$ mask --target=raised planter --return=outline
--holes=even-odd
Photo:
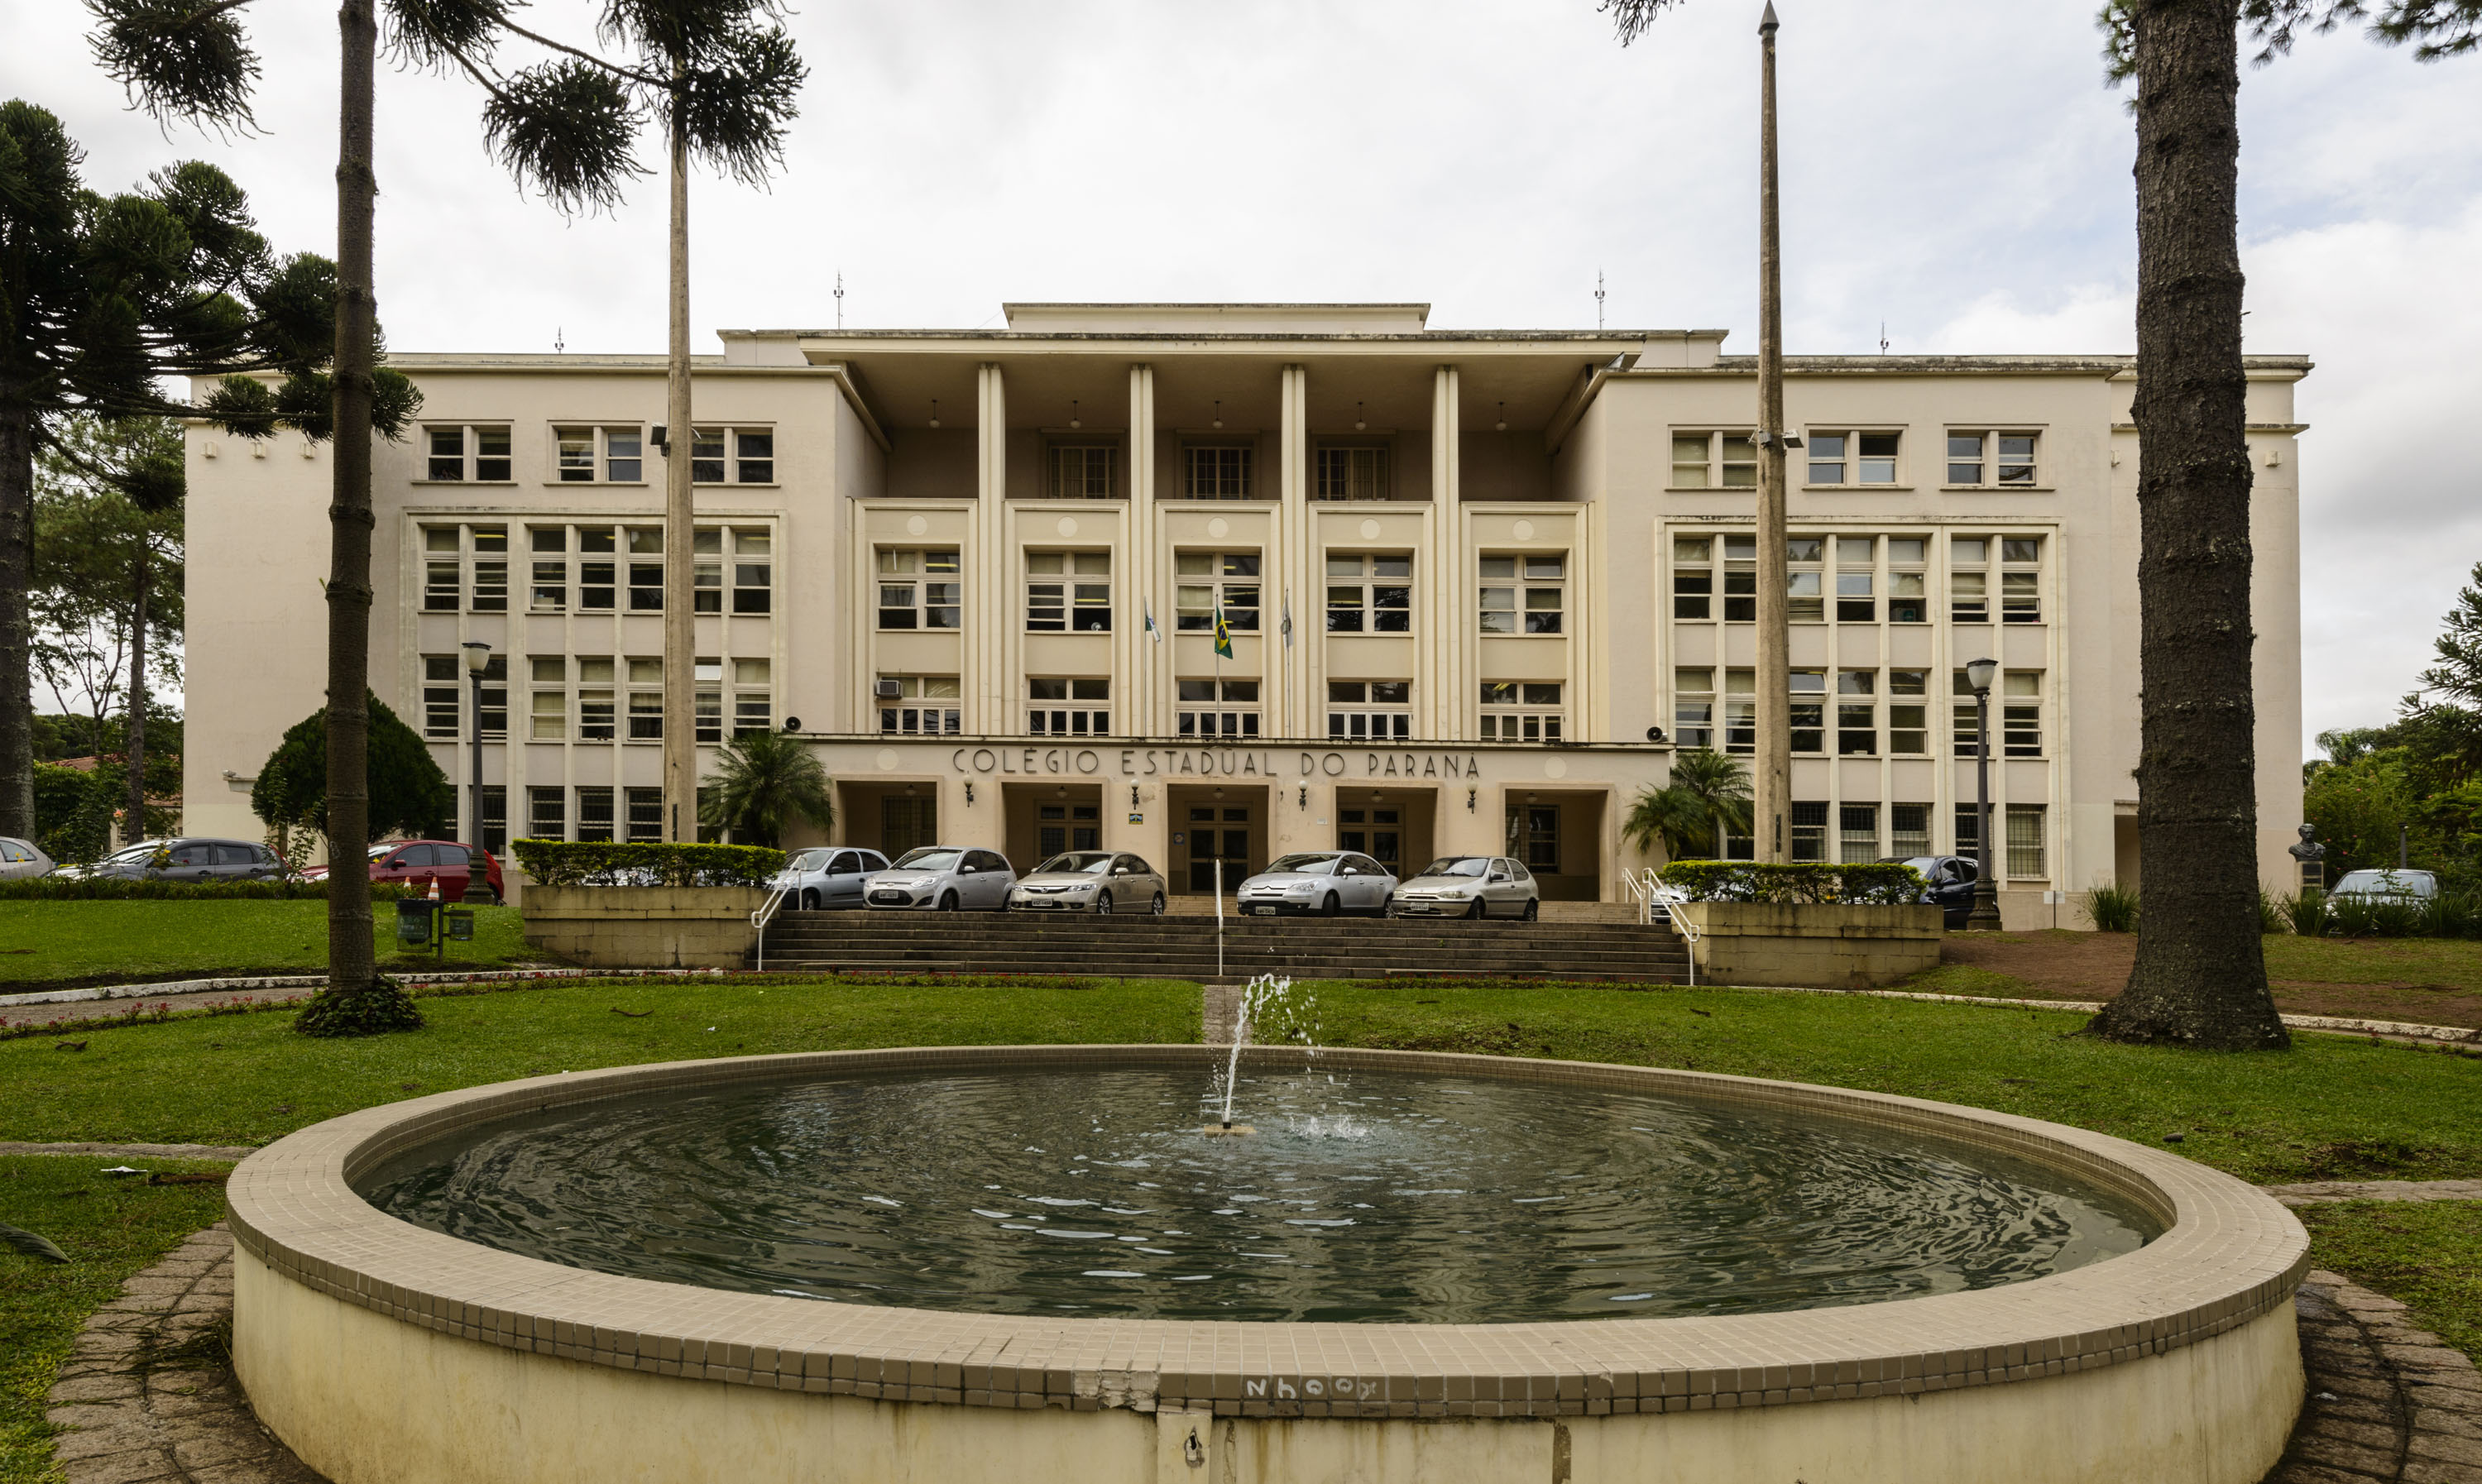
[[[764,904],[767,894],[763,888],[732,887],[554,887],[527,886],[520,900],[527,943],[578,964],[595,967],[742,967],[755,941],[750,915]]]
[[[1700,982],[1730,985],[1863,989],[1881,986],[1940,964],[1943,911],[1933,905],[1785,904],[1703,901],[1677,905],[1671,910],[1695,934],[1692,951]]]

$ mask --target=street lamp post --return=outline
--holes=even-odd
[[[1989,782],[1990,766],[1989,702],[1990,689],[1998,670],[1997,661],[1986,658],[1970,661],[1966,667],[1967,679],[1977,701],[1977,795],[1976,875],[1971,911],[1967,923],[1967,930],[1997,931],[2001,925],[1992,866],[1992,817]]]
[[[471,758],[471,785],[467,818],[471,830],[463,837],[476,848],[481,848],[483,832],[483,686],[492,648],[482,641],[468,641],[463,644],[473,699],[470,749]]]

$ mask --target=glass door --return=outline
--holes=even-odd
[[[1252,811],[1251,808],[1196,806],[1188,809],[1187,848],[1188,858],[1188,889],[1195,894],[1213,894],[1217,887],[1217,862],[1221,861],[1223,890],[1230,893],[1252,871]]]
[[[1393,874],[1402,876],[1402,811],[1395,808],[1346,808],[1339,810],[1337,848],[1369,855]]]

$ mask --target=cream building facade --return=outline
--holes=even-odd
[[[425,396],[418,434],[378,452],[374,690],[426,736],[461,793],[461,837],[654,838],[659,832],[662,563],[696,565],[700,741],[762,726],[810,737],[836,783],[835,841],[895,849],[938,840],[1000,849],[1021,869],[1060,847],[1133,849],[1200,891],[1291,849],[1353,847],[1406,866],[1446,852],[1512,852],[1530,861],[1551,897],[1611,900],[1642,856],[1620,835],[1631,799],[1665,781],[1675,746],[1745,744],[1755,654],[1755,365],[1711,331],[1431,331],[1424,305],[1023,305],[996,331],[724,331],[725,354],[698,363],[696,433],[669,449],[693,461],[700,536],[690,554],[662,551],[661,357],[396,355]],[[2137,507],[2132,360],[2123,357],[1792,358],[1787,416],[1804,435],[1791,490],[1795,854],[1834,861],[1970,849],[1973,713],[1955,677],[1968,658],[1999,659],[1991,783],[2011,923],[2049,922],[2048,893],[2135,877]],[[248,783],[285,728],[321,703],[328,452],[290,437],[258,445],[191,428],[188,827],[254,836]],[[2296,357],[2251,359],[2261,877],[2281,885],[2300,810]],[[487,644],[480,800],[467,785],[476,711],[462,654]]]

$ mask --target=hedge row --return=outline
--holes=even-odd
[[[1663,867],[1660,878],[1694,900],[1784,904],[1824,904],[1898,905],[1921,902],[1927,884],[1915,869],[1903,863],[1783,864],[1709,861],[1680,861]]]
[[[0,881],[0,901],[134,900],[206,900],[210,901],[325,900],[328,895],[328,880],[189,882],[114,878],[75,878],[51,876]],[[391,900],[409,894],[410,888],[395,883],[371,883],[373,900]]]
[[[542,839],[513,840],[511,850],[533,881],[545,886],[765,886],[783,867],[785,852],[766,847],[723,844],[577,842]]]

